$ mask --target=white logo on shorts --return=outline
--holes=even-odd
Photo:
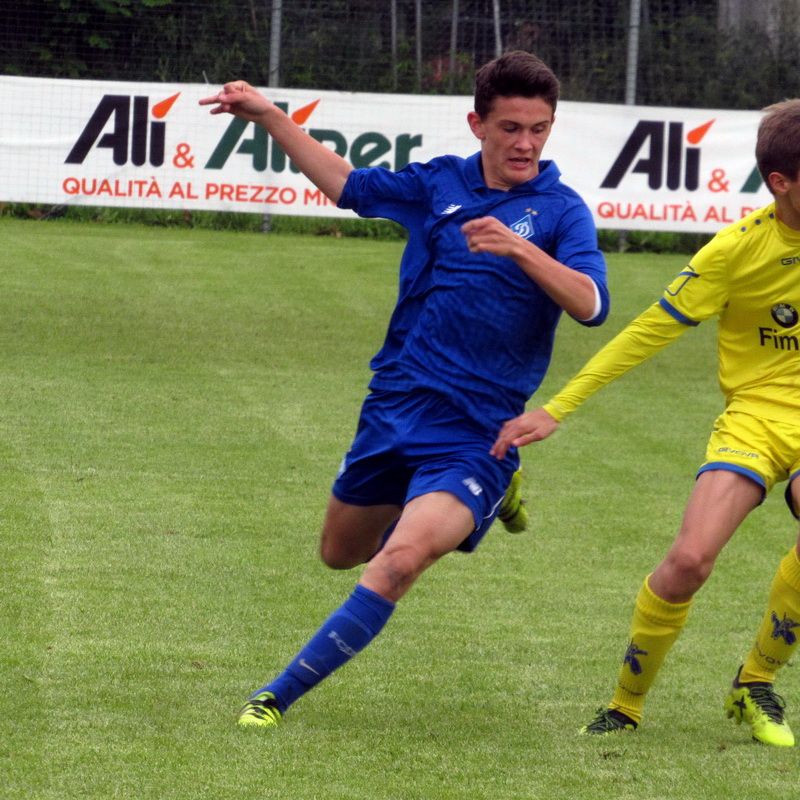
[[[463,480],[461,484],[465,485],[474,496],[478,496],[484,492],[481,486],[474,477],[468,477]]]

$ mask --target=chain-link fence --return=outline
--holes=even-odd
[[[571,100],[697,107],[758,108],[779,99],[800,94],[798,23],[800,0],[619,0],[27,0],[23,3],[0,0],[0,71],[8,75],[215,83],[242,76],[259,85],[379,92],[471,94],[474,69],[502,50],[520,48],[535,52],[551,65],[563,82],[563,98]],[[632,35],[638,43],[632,63],[628,50]]]

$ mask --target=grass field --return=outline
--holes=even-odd
[[[722,711],[723,694],[754,634],[774,568],[796,532],[777,490],[744,525],[718,563],[651,695],[644,724],[634,736],[595,740],[575,733],[608,698],[623,651],[634,593],[672,539],[720,400],[717,390],[713,323],[708,323],[594,398],[551,439],[522,452],[534,529],[516,538],[496,527],[473,556],[450,555],[422,578],[371,647],[291,709],[279,731],[237,730],[234,716],[245,695],[279,670],[352,587],[358,574],[326,571],[316,556],[317,531],[334,473],[351,438],[372,354],[380,343],[394,297],[400,243],[0,220],[0,635],[0,797],[42,800],[81,798],[252,800],[560,799],[713,800],[734,797],[784,800],[795,792],[798,754],[756,746]],[[609,256],[613,312],[604,328],[589,330],[564,320],[543,399],[650,301],[686,260],[679,256]],[[790,667],[779,684],[800,729],[800,680]]]

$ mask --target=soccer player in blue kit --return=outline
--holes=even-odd
[[[555,331],[562,310],[584,325],[597,326],[605,320],[609,304],[604,263],[590,211],[580,197],[561,182],[556,164],[539,160],[553,123],[560,85],[550,69],[534,55],[514,50],[486,64],[476,73],[475,108],[466,115],[469,128],[480,143],[480,151],[467,158],[445,156],[410,165],[395,173],[379,167],[357,169],[295,125],[284,112],[244,81],[235,81],[201,102],[214,114],[230,113],[263,126],[297,166],[329,198],[363,216],[384,216],[406,226],[409,237],[400,267],[400,293],[383,348],[370,364],[374,372],[353,442],[336,477],[323,524],[320,549],[323,562],[336,570],[367,564],[352,594],[323,624],[280,675],[252,694],[238,715],[240,726],[277,726],[289,706],[370,643],[386,624],[397,603],[423,571],[452,550],[473,551],[492,523],[520,459],[515,448],[499,461],[489,453],[503,422],[519,415],[543,378],[550,361]]]

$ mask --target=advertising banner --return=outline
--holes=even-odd
[[[279,146],[259,127],[224,114],[212,116],[197,101],[218,91],[220,86],[41,79],[0,76],[0,102],[5,111],[0,120],[0,201],[346,217],[291,164]],[[714,232],[771,200],[755,166],[754,147],[760,112],[645,107],[560,101],[554,127],[542,157],[555,160],[566,183],[583,195],[599,227],[610,229]],[[358,167],[380,166],[397,171],[407,164],[447,153],[466,156],[479,148],[465,121],[473,103],[469,97],[351,93],[310,90],[261,89],[311,135]]]

